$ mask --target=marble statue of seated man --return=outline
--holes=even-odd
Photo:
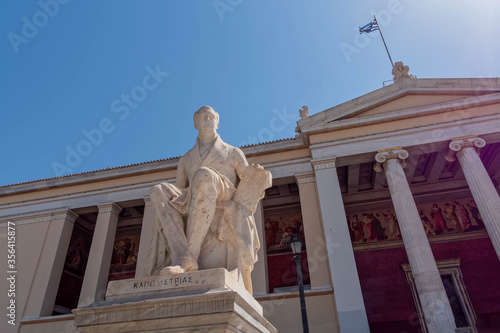
[[[195,112],[193,119],[198,135],[195,146],[179,159],[177,170],[177,184],[162,183],[153,187],[149,193],[155,217],[155,224],[148,252],[145,275],[164,275],[180,273],[201,269],[215,268],[238,269],[244,281],[246,289],[251,292],[250,274],[257,259],[257,251],[260,246],[253,216],[258,200],[262,198],[265,188],[271,187],[271,174],[258,165],[249,165],[242,151],[222,141],[216,131],[219,125],[219,115],[210,107],[204,106]]]

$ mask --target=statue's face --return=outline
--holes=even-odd
[[[206,128],[209,128],[215,130],[217,129],[219,125],[218,121],[218,117],[216,113],[215,112],[211,110],[207,110],[197,115],[195,120],[195,124],[194,124],[196,129],[199,130]]]

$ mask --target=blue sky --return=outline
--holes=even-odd
[[[3,158],[0,168],[0,185],[10,184],[183,155],[194,143],[196,135],[191,116],[202,105],[211,105],[221,116],[219,132],[224,141],[237,146],[271,140],[293,137],[299,110],[305,104],[313,114],[382,87],[383,81],[391,79],[391,66],[378,32],[360,36],[355,30],[377,16],[393,60],[410,65],[410,72],[420,78],[459,77],[500,77],[499,48],[496,19],[500,16],[500,1],[412,1],[408,0],[372,1],[288,1],[234,0],[180,1],[151,0],[147,1],[116,0],[100,1],[63,0],[8,0],[0,14],[1,49],[0,83],[1,137]]]

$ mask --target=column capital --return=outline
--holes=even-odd
[[[79,215],[65,207],[59,209],[49,210],[34,212],[29,212],[12,216],[0,217],[0,227],[6,227],[9,222],[13,222],[17,225],[21,225],[34,223],[45,222],[60,219],[66,219],[73,223],[77,219]]]
[[[336,159],[335,157],[331,157],[333,158],[319,160],[315,160],[311,161],[313,168],[315,171],[317,170],[335,168],[336,166]]]
[[[104,203],[96,205],[98,206],[99,213],[103,213],[110,212],[115,215],[117,215],[121,212],[123,208],[113,202],[107,202],[109,203]]]
[[[375,156],[375,160],[376,162],[373,169],[377,172],[383,172],[382,164],[389,160],[395,159],[400,160],[402,168],[406,168],[406,160],[409,156],[409,153],[401,147],[396,147],[398,148],[394,148],[383,150],[379,150]]]
[[[456,159],[456,153],[462,150],[462,149],[471,147],[475,149],[479,154],[480,149],[484,147],[486,144],[485,140],[476,135],[474,136],[463,137],[451,139],[451,141],[449,145],[449,149],[448,153],[445,157],[446,160],[453,163]]]
[[[304,174],[297,174],[295,175],[296,183],[299,185],[307,183],[316,182],[315,174],[313,173],[306,173]]]
[[[63,219],[65,219],[73,223],[75,222],[79,215],[72,211],[68,209],[64,209],[59,211],[54,211],[52,214],[52,220]]]
[[[143,199],[145,203],[145,207],[147,207],[151,206],[151,201],[150,197],[144,197]]]

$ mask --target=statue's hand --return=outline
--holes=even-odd
[[[265,169],[259,164],[255,164],[253,163],[249,166],[256,167],[258,169],[263,169],[261,170]]]

